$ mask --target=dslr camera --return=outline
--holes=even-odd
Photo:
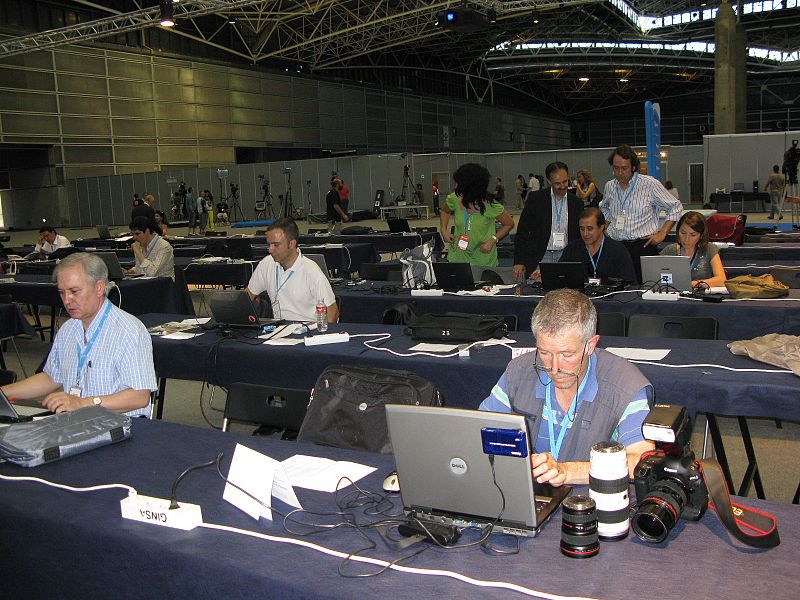
[[[691,429],[686,408],[679,405],[656,405],[652,409],[642,425],[642,432],[645,438],[655,442],[656,450],[643,454],[634,471],[634,482],[637,502],[631,513],[631,527],[639,538],[647,542],[660,543],[667,537],[679,518],[697,521],[703,516],[708,506],[708,492],[698,462],[690,448]]]

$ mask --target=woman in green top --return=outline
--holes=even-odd
[[[498,263],[496,245],[498,241],[507,235],[514,227],[513,219],[503,206],[497,202],[488,200],[487,190],[490,178],[489,171],[477,163],[468,163],[459,167],[452,177],[456,184],[455,191],[448,196],[440,212],[440,229],[443,240],[448,246],[448,262],[467,262],[476,266],[495,267]],[[449,222],[452,215],[455,227],[455,235],[450,233]],[[495,221],[502,226],[495,233]]]

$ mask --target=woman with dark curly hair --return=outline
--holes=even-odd
[[[477,163],[468,163],[459,167],[452,177],[456,184],[455,191],[448,196],[440,211],[440,230],[444,241],[448,246],[448,262],[464,262],[478,266],[493,267],[498,265],[496,244],[514,228],[514,221],[503,205],[488,198],[488,187],[490,175],[487,169]],[[450,233],[449,222],[452,214],[456,233]],[[500,228],[496,230],[495,223],[500,223]]]

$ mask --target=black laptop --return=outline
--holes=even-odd
[[[246,291],[238,290],[213,290],[208,292],[208,300],[210,312],[217,323],[233,328],[259,328],[270,325],[280,324],[284,320],[267,317],[259,317],[259,313],[255,305]]]
[[[472,269],[469,263],[433,262],[433,270],[436,277],[437,285],[443,290],[449,292],[456,292],[464,290],[475,290],[490,284],[484,281],[475,281],[473,277]]]
[[[539,267],[541,275],[542,287],[546,290],[550,291],[558,289],[567,288],[583,291],[585,286],[585,269],[582,262],[557,262],[555,263],[540,263]]]
[[[391,219],[387,219],[387,224],[391,233],[411,233],[411,229],[407,219],[399,218]]]

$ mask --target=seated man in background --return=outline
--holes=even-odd
[[[574,240],[568,244],[561,255],[560,262],[583,262],[588,278],[600,279],[604,284],[609,277],[623,280],[627,283],[636,282],[636,274],[630,254],[623,244],[606,236],[606,223],[604,214],[598,208],[590,207],[583,210],[579,217],[579,228],[581,239]]]
[[[254,301],[262,292],[267,292],[271,303],[274,317],[291,321],[314,322],[316,318],[316,306],[318,301],[323,301],[327,307],[328,322],[338,321],[339,311],[334,294],[326,276],[315,262],[303,256],[297,245],[299,234],[297,225],[292,218],[280,218],[268,227],[266,235],[270,254],[260,261],[249,281],[247,291]]]
[[[53,273],[64,306],[71,318],[59,328],[43,371],[23,380],[3,387],[3,391],[9,398],[26,399],[43,398],[42,405],[54,413],[76,410],[85,406],[100,405],[114,411],[134,416],[149,416],[151,391],[157,389],[150,335],[140,320],[113,305],[106,297],[109,286],[107,268],[102,259],[92,254],[82,252],[70,255],[59,262]]]
[[[53,227],[49,226],[42,226],[39,231],[39,237],[34,249],[34,253],[39,253],[50,254],[56,250],[61,248],[65,248],[71,246],[70,242],[65,236],[59,235]]]
[[[526,415],[533,452],[531,459],[532,473],[538,482],[554,484],[589,484],[589,461],[592,444],[613,439],[626,447],[630,476],[642,453],[655,447],[643,438],[640,426],[649,412],[654,389],[637,367],[625,360],[596,347],[600,336],[596,334],[597,315],[591,300],[576,290],[562,289],[548,293],[535,308],[531,323],[537,348],[512,360],[488,397],[479,405],[482,410]]]
[[[135,266],[126,271],[130,274],[145,275],[151,277],[169,277],[174,280],[175,276],[174,269],[174,254],[172,246],[157,233],[155,223],[150,221],[145,217],[141,216],[135,218],[130,226],[134,242],[131,246],[135,257]]]

